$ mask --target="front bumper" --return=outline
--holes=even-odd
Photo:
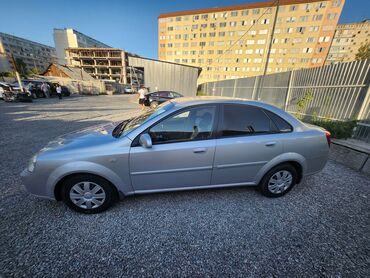
[[[52,195],[47,193],[47,189],[45,184],[45,180],[37,175],[33,172],[31,173],[26,169],[22,171],[21,176],[22,182],[26,189],[30,194],[34,196],[51,200],[55,200],[55,196]]]

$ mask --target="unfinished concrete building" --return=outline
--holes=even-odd
[[[104,80],[110,80],[115,81],[121,83],[127,83],[127,60],[126,53],[120,49],[112,48],[66,48],[67,58],[67,64],[72,66],[81,68],[93,77],[97,79]]]

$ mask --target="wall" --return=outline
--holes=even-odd
[[[210,95],[236,97],[263,101],[274,105],[291,113],[295,113],[305,117],[316,117],[342,121],[349,120],[359,120],[360,123],[356,130],[355,134],[356,138],[369,142],[370,130],[370,91],[369,87],[370,79],[370,59],[366,60],[343,63],[339,63],[327,66],[316,68],[298,70],[275,74],[268,75],[264,78],[261,76],[205,83],[200,85],[199,90],[204,94]]]
[[[197,89],[197,80],[199,72],[199,68],[182,65],[155,60],[148,59],[140,57],[133,57],[129,56],[129,66],[138,67],[144,68],[144,74],[145,86],[149,87],[150,91],[161,90],[171,90],[179,93],[185,96],[195,96]]]

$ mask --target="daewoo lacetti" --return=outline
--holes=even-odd
[[[259,102],[227,98],[201,97],[197,98],[179,98],[163,104],[143,114],[120,123],[86,129],[63,136],[51,142],[34,156],[22,174],[23,181],[28,191],[35,195],[55,200],[62,200],[74,210],[87,213],[96,213],[105,210],[121,197],[135,194],[170,191],[235,186],[258,186],[263,195],[271,197],[279,197],[286,193],[305,176],[313,174],[323,169],[328,159],[330,136],[328,132],[317,127],[304,124],[289,114],[273,106]]]

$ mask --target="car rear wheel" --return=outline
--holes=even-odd
[[[271,169],[263,178],[259,186],[261,191],[263,195],[270,197],[278,197],[282,196],[291,190],[297,182],[298,178],[298,174],[296,169],[290,164],[281,164]]]
[[[119,198],[115,189],[109,182],[102,178],[94,175],[83,174],[81,175],[73,176],[65,181],[62,192],[63,196],[63,201],[71,208],[76,211],[89,214],[99,213],[109,208]]]
[[[155,108],[158,106],[158,102],[154,101],[152,103],[151,101],[150,107],[154,109]]]

